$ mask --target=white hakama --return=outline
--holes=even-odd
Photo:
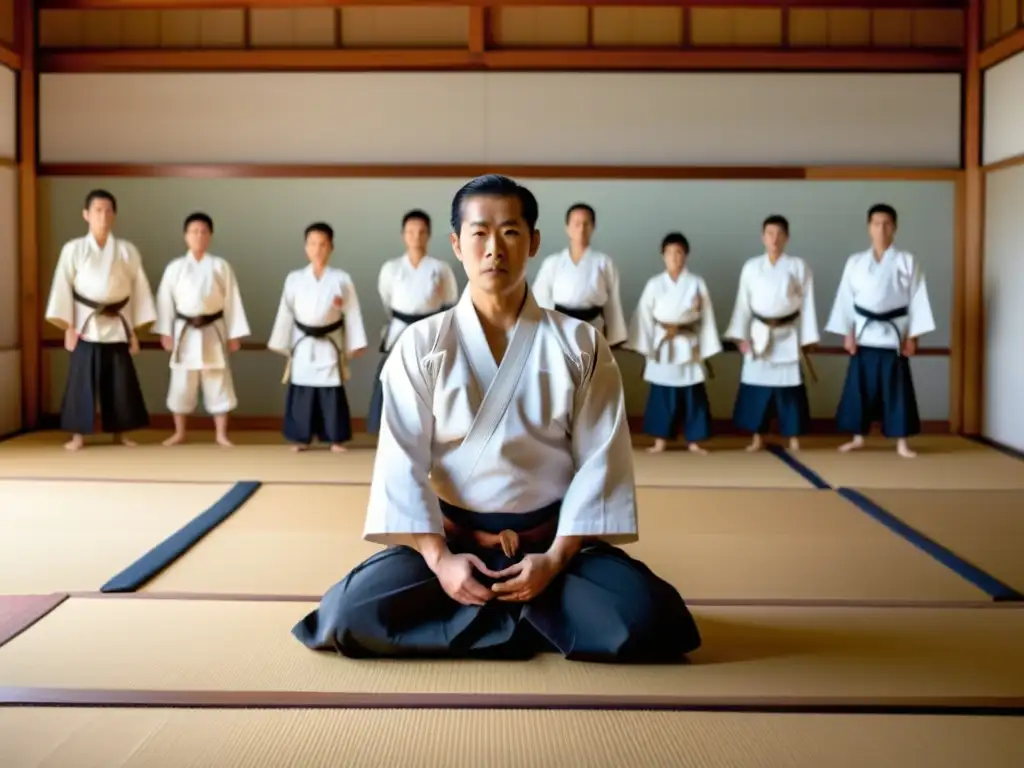
[[[414,267],[407,254],[384,263],[379,274],[378,289],[382,304],[389,316],[382,332],[379,350],[382,356],[375,376],[367,422],[367,433],[374,434],[379,433],[383,396],[380,376],[390,351],[399,337],[408,326],[453,306],[458,300],[458,288],[455,275],[450,265],[436,258],[426,256]]]
[[[71,360],[61,407],[61,429],[83,435],[93,434],[98,406],[101,419],[101,432],[122,433],[149,426],[149,417],[132,357],[132,344],[138,329],[156,320],[153,295],[138,251],[133,244],[110,234],[101,248],[91,234],[65,243],[59,256],[45,313],[46,320],[62,330],[74,328],[79,335]]]
[[[348,272],[328,266],[318,279],[311,266],[290,272],[286,279],[274,324],[267,348],[288,358],[285,379],[287,388],[283,434],[290,442],[308,446],[315,438],[324,443],[340,444],[352,438],[351,416],[344,384],[350,378],[349,361],[352,352],[366,348],[367,338],[356,290]]]
[[[787,437],[795,437],[806,432],[810,421],[809,405],[803,375],[803,366],[813,377],[813,369],[803,347],[819,342],[812,273],[805,260],[783,253],[773,265],[767,253],[747,261],[741,271],[735,306],[725,337],[737,341],[747,341],[752,349],[744,357],[739,390],[734,408],[734,423],[742,430],[756,434],[767,431],[773,417],[777,417],[780,434]]]
[[[852,332],[857,342],[857,352],[851,357],[836,416],[837,428],[842,432],[865,436],[873,423],[879,422],[885,437],[904,438],[920,433],[921,425],[909,360],[902,352],[905,341],[934,331],[936,327],[930,303],[925,279],[917,259],[909,253],[891,247],[877,261],[872,249],[849,256],[825,330],[845,337]]]
[[[612,259],[604,253],[587,249],[578,263],[573,261],[567,248],[559,253],[549,256],[542,262],[532,289],[538,305],[543,309],[554,310],[591,324],[603,333],[609,345],[614,348],[624,343],[628,337],[626,322],[621,300],[619,273]]]
[[[627,347],[645,357],[644,378],[650,385],[644,419],[644,433],[661,439],[673,440],[681,429],[687,440],[693,443],[708,439],[711,435],[711,416],[705,381],[711,370],[707,360],[722,351],[712,303],[704,279],[685,269],[675,281],[666,271],[650,279],[645,286],[630,325]]]
[[[172,339],[167,406],[171,413],[181,415],[193,413],[197,407],[201,387],[204,408],[210,415],[222,415],[233,411],[238,405],[229,358],[229,342],[246,337],[251,333],[233,269],[225,259],[208,253],[198,260],[189,253],[171,261],[166,268],[157,293],[157,320],[152,332]]]
[[[634,474],[621,377],[608,345],[595,330],[580,321],[540,309],[529,293],[501,364],[495,363],[467,289],[454,309],[413,325],[399,340],[383,372],[385,405],[363,538],[389,547],[356,567],[324,596],[320,606],[293,629],[306,646],[354,657],[411,656],[523,658],[539,650],[554,650],[570,659],[612,662],[673,662],[700,645],[699,631],[677,591],[615,545],[638,539]],[[411,542],[413,534],[443,534],[452,553],[473,553],[495,571],[519,561],[524,553],[543,553],[559,535],[591,539],[539,596],[526,603],[492,600],[482,606],[466,606],[450,598]],[[501,531],[516,531],[520,543],[513,557],[506,556],[498,540]]]

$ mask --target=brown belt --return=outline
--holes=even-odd
[[[700,358],[699,336],[701,321],[697,320],[687,324],[672,324],[655,321],[665,332],[665,337],[659,342],[653,354],[656,360],[660,359],[661,350],[664,345],[679,336],[687,336],[691,338],[691,342],[697,351],[698,361],[704,370],[707,379],[714,379],[714,373],[709,362]]]
[[[799,311],[786,316],[775,318],[768,318],[755,314],[753,318],[773,330],[784,327],[794,325],[796,321],[801,317]],[[799,349],[798,354],[805,370],[812,383],[818,383],[818,378],[810,357],[803,346],[799,344]]]
[[[506,556],[512,557],[517,553],[522,542],[537,543],[548,541],[554,538],[557,531],[558,521],[557,516],[533,528],[517,532],[508,529],[501,531],[498,535],[479,530],[460,528],[447,517],[443,517],[444,530],[448,538],[466,541],[471,540],[483,548],[501,548]]]

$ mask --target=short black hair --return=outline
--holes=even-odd
[[[765,218],[762,225],[762,233],[769,226],[774,225],[780,227],[787,236],[789,235],[789,222],[784,216],[777,214],[772,214]]]
[[[868,211],[867,220],[869,223],[875,214],[882,214],[890,217],[894,225],[898,224],[897,213],[894,207],[890,205],[882,203],[874,204]]]
[[[497,174],[486,174],[475,178],[465,184],[456,192],[451,204],[451,227],[456,234],[460,233],[463,219],[463,208],[466,200],[472,197],[482,196],[501,197],[516,197],[520,201],[522,216],[528,226],[531,233],[536,229],[536,224],[539,217],[539,206],[536,198],[530,190],[508,177]]]
[[[690,248],[687,238],[681,232],[671,232],[664,237],[662,241],[661,248],[662,254],[669,245],[679,245],[684,251],[684,253],[689,254]]]
[[[308,239],[309,235],[314,232],[318,232],[324,235],[333,246],[334,234],[334,230],[330,225],[324,222],[315,222],[306,227],[304,234],[304,239]]]
[[[408,222],[414,220],[419,220],[425,223],[428,230],[432,230],[432,224],[431,217],[424,211],[420,209],[415,209],[407,212],[402,219],[402,226],[403,230]]]
[[[117,212],[117,201],[114,195],[110,192],[104,189],[93,189],[86,196],[84,205],[84,209],[89,209],[94,201],[99,200],[106,200],[110,202],[115,213]]]
[[[586,212],[590,217],[592,225],[596,228],[596,213],[593,207],[588,204],[580,202],[577,202],[570,206],[567,210],[565,217],[566,225],[569,221],[573,212],[578,210]]]
[[[183,228],[186,232],[191,223],[196,222],[204,223],[212,235],[214,228],[212,218],[207,214],[203,212],[194,212],[185,219]]]

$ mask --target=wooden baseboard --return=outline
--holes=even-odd
[[[259,416],[240,415],[231,417],[231,429],[242,431],[264,431],[281,432],[283,418],[279,416]],[[833,418],[812,418],[808,434],[838,434]],[[713,424],[713,433],[718,436],[729,436],[745,434],[736,428],[730,419],[714,419]],[[948,420],[927,420],[922,422],[922,434],[948,434],[950,429]],[[151,417],[150,429],[169,430],[173,428],[173,422],[170,414],[154,413]],[[195,415],[188,418],[188,429],[208,430],[212,427],[210,417],[202,415]],[[634,436],[643,436],[643,416],[630,416],[629,427]],[[44,414],[41,423],[43,429],[59,429],[59,414]],[[353,433],[359,434],[366,432],[366,418],[352,418]]]

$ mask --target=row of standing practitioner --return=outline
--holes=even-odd
[[[167,265],[154,302],[137,249],[110,236],[116,214],[116,198],[102,189],[88,195],[83,213],[91,234],[67,243],[58,262],[46,318],[66,331],[66,345],[73,357],[62,409],[62,426],[75,435],[68,447],[81,447],[83,435],[92,432],[93,408],[86,409],[86,371],[96,365],[118,370],[116,361],[102,359],[93,348],[121,332],[131,353],[135,329],[150,322],[171,355],[167,404],[177,427],[168,445],[185,440],[185,416],[196,409],[201,387],[205,409],[214,416],[218,441],[228,446],[227,416],[238,404],[227,356],[250,333],[236,278],[226,259],[206,253],[215,226],[210,216],[198,212],[186,218],[184,230],[189,252]],[[532,289],[540,305],[597,324],[614,347],[623,344],[646,357],[644,377],[650,384],[644,430],[656,437],[657,451],[681,429],[695,452],[711,432],[704,381],[711,357],[721,350],[710,299],[703,280],[685,268],[689,245],[682,233],[669,234],[661,244],[667,270],[648,281],[627,333],[619,296],[618,273],[612,258],[589,247],[597,216],[592,207],[578,202],[565,215],[570,247],[544,259]],[[367,340],[354,284],[346,271],[328,265],[335,234],[329,225],[316,222],[305,229],[305,250],[311,266],[288,274],[268,347],[288,357],[285,435],[301,449],[317,437],[339,451],[352,436],[345,388],[348,361],[366,351]],[[810,365],[803,348],[817,341],[811,274],[805,262],[784,252],[790,226],[783,216],[768,216],[761,229],[766,253],[745,263],[727,337],[737,340],[746,357],[735,412],[736,424],[753,433],[755,450],[772,415],[794,443],[809,419],[801,367]],[[449,264],[425,255],[431,232],[430,215],[415,209],[401,219],[407,253],[382,265],[377,287],[390,318],[382,332],[380,351],[386,354],[406,325],[450,305],[458,298],[457,282]],[[871,389],[859,380],[891,376],[888,354],[876,361],[854,354],[838,418],[859,435],[866,419],[882,418],[885,433],[903,439],[919,429],[899,326],[899,315],[885,320],[896,332],[896,367],[905,370],[900,391],[858,392],[864,406],[852,409],[853,389]],[[878,252],[876,263],[916,276],[901,318],[914,337],[933,328],[923,280],[911,255],[891,248],[897,212],[881,204],[867,214],[874,248],[849,260],[830,323],[842,316],[849,338],[857,323],[841,305],[844,289],[855,287],[858,258]],[[121,434],[148,424],[148,414],[136,382],[110,388],[120,406],[104,409],[104,430]],[[380,399],[379,376],[370,407],[369,431],[379,427]],[[880,322],[881,315],[857,306],[861,319]],[[341,365],[323,367],[323,352],[332,352]],[[98,251],[100,268],[90,273],[88,256]],[[217,338],[187,332],[215,326]],[[306,357],[295,354],[302,339],[311,339]],[[112,320],[90,335],[89,324]],[[891,404],[902,397],[902,414]],[[120,313],[130,309],[131,323]]]

